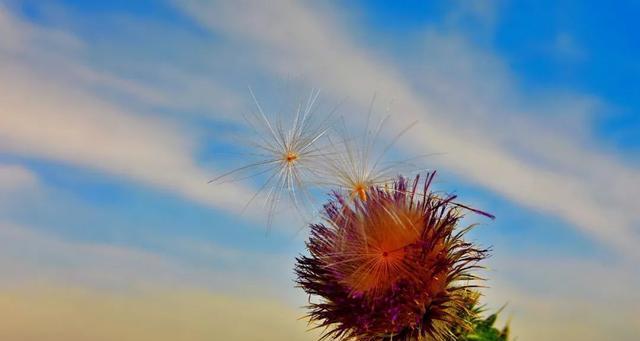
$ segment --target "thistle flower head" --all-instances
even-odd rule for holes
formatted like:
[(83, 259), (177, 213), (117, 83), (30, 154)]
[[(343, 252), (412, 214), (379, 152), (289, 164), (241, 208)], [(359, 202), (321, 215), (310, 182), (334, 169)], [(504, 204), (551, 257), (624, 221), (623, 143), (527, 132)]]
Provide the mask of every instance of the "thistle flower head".
[(324, 209), (325, 224), (312, 225), (310, 240), (306, 243), (311, 255), (298, 257), (296, 269), (299, 285), (310, 295), (319, 296), (320, 302), (310, 304), (310, 318), (322, 327), (326, 327), (324, 337), (354, 340), (446, 340), (453, 337), (455, 328), (468, 325), (470, 289), (478, 278), (470, 272), (487, 253), (462, 239), (468, 228), (459, 230), (457, 226), (462, 216), (461, 207), (451, 201), (454, 197), (440, 197), (428, 190), (435, 173), (430, 173), (418, 191), (419, 176), (412, 183), (401, 177), (389, 187), (374, 186), (367, 189), (367, 200), (349, 201), (337, 192)]

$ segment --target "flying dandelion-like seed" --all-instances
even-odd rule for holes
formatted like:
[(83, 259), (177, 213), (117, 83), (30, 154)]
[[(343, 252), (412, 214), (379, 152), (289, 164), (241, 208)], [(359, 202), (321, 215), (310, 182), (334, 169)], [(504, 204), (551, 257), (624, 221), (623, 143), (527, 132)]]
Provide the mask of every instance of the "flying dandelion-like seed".
[(319, 141), (327, 132), (330, 114), (323, 120), (318, 122), (312, 119), (315, 112), (315, 107), (320, 91), (312, 91), (305, 101), (301, 101), (295, 108), (295, 114), (290, 124), (285, 124), (279, 115), (275, 120), (268, 118), (250, 88), (251, 95), (257, 111), (245, 117), (245, 121), (252, 129), (251, 141), (247, 142), (254, 150), (249, 156), (258, 160), (220, 175), (208, 182), (217, 183), (235, 181), (261, 176), (267, 177), (264, 182), (247, 203), (245, 208), (259, 196), (263, 194), (265, 205), (269, 215), (268, 220), (269, 225), (274, 212), (285, 195), (300, 213), (310, 206), (312, 199), (308, 191), (308, 184), (315, 177), (314, 170), (320, 162), (320, 158), (326, 156)]
[(486, 257), (487, 250), (480, 249), (463, 239), (464, 234), (471, 228), (458, 229), (457, 225), (463, 216), (461, 205), (453, 203), (454, 196), (440, 197), (429, 190), (435, 173), (430, 173), (422, 184), (417, 176), (413, 182), (401, 177), (394, 181), (391, 187), (374, 186), (366, 189), (367, 200), (350, 201), (338, 192), (324, 208), (325, 223), (312, 225), (310, 240), (306, 243), (311, 255), (297, 258), (296, 272), (298, 285), (311, 295), (321, 300), (310, 304), (309, 318), (325, 329), (323, 337), (347, 340), (448, 340), (453, 338), (455, 331), (470, 324), (466, 317), (470, 316), (469, 301), (475, 281), (479, 279), (471, 271), (479, 267), (478, 262)]
[(385, 162), (384, 158), (400, 137), (404, 135), (416, 122), (409, 125), (398, 133), (385, 147), (379, 145), (381, 131), (388, 123), (390, 116), (385, 116), (376, 126), (371, 126), (371, 119), (373, 108), (374, 96), (371, 103), (363, 134), (361, 139), (353, 138), (343, 122), (342, 132), (335, 138), (329, 137), (330, 146), (334, 152), (324, 157), (325, 161), (319, 172), (321, 176), (321, 183), (332, 190), (339, 189), (345, 193), (349, 200), (359, 199), (367, 201), (367, 190), (374, 186), (382, 186), (392, 183), (398, 175), (418, 168), (409, 162), (415, 158), (401, 161)]

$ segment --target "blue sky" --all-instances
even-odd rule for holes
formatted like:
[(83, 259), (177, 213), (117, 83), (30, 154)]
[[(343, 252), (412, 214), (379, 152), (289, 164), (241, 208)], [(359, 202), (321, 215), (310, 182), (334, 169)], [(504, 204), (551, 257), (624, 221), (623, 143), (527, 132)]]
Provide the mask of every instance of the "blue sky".
[[(307, 3), (292, 2), (128, 1), (7, 1), (0, 2), (0, 229), (0, 270), (3, 274), (0, 316), (10, 316), (36, 296), (53, 300), (39, 313), (22, 310), (7, 326), (0, 326), (0, 335), (10, 339), (49, 335), (61, 325), (42, 323), (30, 330), (38, 316), (67, 312), (67, 320), (106, 320), (95, 332), (109, 339), (211, 339), (212, 332), (230, 339), (314, 339), (296, 319), (306, 298), (292, 283), (293, 258), (304, 250), (305, 228), (282, 218), (266, 233), (263, 214), (254, 207), (241, 214), (243, 205), (257, 188), (257, 181), (208, 186), (207, 179), (246, 160), (231, 153), (241, 149), (235, 142), (248, 137), (240, 115), (253, 105), (246, 86), (251, 86), (262, 104), (271, 111), (302, 92), (320, 87), (323, 110), (343, 100), (338, 114), (346, 117), (350, 129), (359, 130), (373, 94), (379, 113), (388, 105), (393, 118), (383, 142), (411, 121), (419, 122), (395, 144), (394, 153), (407, 156), (430, 154), (422, 166), (439, 170), (438, 190), (458, 193), (462, 200), (497, 215), (495, 222), (473, 217), (468, 220), (482, 224), (470, 237), (493, 248), (485, 301), (494, 309), (508, 302), (504, 318), (511, 318), (514, 332), (521, 340), (631, 340), (640, 324), (640, 272), (637, 267), (640, 229), (640, 125), (640, 43), (636, 21), (640, 5), (622, 1), (613, 4), (591, 1), (407, 1), (400, 4), (382, 1)], [(90, 332), (75, 323), (64, 325), (71, 340)], [(120, 320), (117, 316), (138, 317), (145, 328)], [(247, 321), (247, 330), (238, 330), (226, 319)], [(153, 311), (177, 306), (181, 309), (159, 317)], [(124, 297), (136, 297), (129, 302), (113, 305)], [(248, 313), (247, 306), (270, 317)]]

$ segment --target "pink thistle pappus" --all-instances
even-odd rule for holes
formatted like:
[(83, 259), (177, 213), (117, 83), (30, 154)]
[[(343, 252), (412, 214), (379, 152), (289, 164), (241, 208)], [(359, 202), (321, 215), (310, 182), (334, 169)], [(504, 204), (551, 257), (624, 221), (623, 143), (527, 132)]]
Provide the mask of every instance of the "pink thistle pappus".
[[(369, 187), (365, 200), (349, 200), (339, 193), (334, 193), (332, 198), (324, 207), (324, 223), (311, 225), (311, 234), (307, 245), (310, 255), (298, 257), (295, 270), (298, 285), (310, 295), (319, 298), (318, 302), (310, 300), (308, 317), (321, 328), (325, 328), (321, 339), (332, 338), (343, 340), (449, 340), (454, 338), (454, 330), (471, 325), (465, 318), (471, 314), (468, 303), (479, 278), (471, 272), (481, 266), (477, 263), (487, 256), (488, 250), (480, 249), (462, 238), (473, 226), (459, 229), (458, 224), (463, 216), (462, 209), (471, 209), (454, 202), (455, 196), (439, 196), (429, 190), (436, 172), (431, 172), (422, 183), (418, 175), (412, 182), (401, 176), (390, 185)], [(472, 211), (494, 218), (489, 214), (476, 210)]]

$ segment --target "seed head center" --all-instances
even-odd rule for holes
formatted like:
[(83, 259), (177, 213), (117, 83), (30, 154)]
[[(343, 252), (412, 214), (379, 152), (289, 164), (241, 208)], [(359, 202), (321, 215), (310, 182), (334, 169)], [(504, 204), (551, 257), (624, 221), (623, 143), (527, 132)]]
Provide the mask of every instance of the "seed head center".
[(294, 152), (290, 151), (284, 155), (284, 159), (286, 163), (290, 164), (294, 162), (298, 159), (298, 154)]
[(353, 197), (357, 195), (362, 201), (366, 201), (367, 199), (366, 186), (363, 184), (359, 183), (354, 186), (352, 193)]

